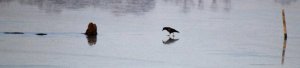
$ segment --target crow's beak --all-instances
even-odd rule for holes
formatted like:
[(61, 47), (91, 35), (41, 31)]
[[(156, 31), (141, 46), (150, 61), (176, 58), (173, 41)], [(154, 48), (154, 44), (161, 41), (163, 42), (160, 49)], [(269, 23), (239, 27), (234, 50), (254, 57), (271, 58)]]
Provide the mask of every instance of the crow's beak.
[(163, 31), (163, 30), (162, 29), (162, 31)]

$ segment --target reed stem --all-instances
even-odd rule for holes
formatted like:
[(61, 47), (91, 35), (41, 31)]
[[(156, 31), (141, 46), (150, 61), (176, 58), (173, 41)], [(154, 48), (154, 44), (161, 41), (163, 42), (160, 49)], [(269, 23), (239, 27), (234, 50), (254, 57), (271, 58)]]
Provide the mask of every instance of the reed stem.
[(284, 37), (284, 41), (283, 46), (282, 55), (281, 64), (284, 64), (285, 52), (286, 48), (287, 44), (286, 46), (287, 42), (287, 33), (286, 22), (284, 9), (282, 9), (282, 13), (283, 25)]
[(282, 13), (283, 25), (284, 36), (284, 40), (287, 40), (287, 33), (286, 22), (284, 9), (282, 9)]

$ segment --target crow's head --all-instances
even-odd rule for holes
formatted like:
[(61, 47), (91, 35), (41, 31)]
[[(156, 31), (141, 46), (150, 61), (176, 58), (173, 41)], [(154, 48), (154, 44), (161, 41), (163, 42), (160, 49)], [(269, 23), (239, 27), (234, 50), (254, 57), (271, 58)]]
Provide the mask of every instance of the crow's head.
[(168, 30), (172, 27), (164, 27), (162, 30), (162, 31), (164, 30)]

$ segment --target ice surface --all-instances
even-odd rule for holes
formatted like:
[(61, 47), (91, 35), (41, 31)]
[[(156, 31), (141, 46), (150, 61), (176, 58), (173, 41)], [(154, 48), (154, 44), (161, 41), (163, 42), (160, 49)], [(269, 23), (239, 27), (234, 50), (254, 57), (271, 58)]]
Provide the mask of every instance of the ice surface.
[[(296, 0), (4, 0), (0, 2), (0, 39), (0, 68), (98, 68), (300, 68), (299, 44), (300, 38), (299, 26), (300, 10), (300, 2)], [(82, 34), (90, 21), (97, 23), (99, 35), (97, 35), (95, 45), (89, 45), (87, 37)], [(282, 55), (283, 39), (281, 13), (281, 8), (285, 8), (286, 12), (288, 37), (287, 46), (284, 58)], [(181, 33), (175, 33), (174, 41), (169, 44), (162, 43), (169, 39), (167, 31), (161, 31), (164, 26), (169, 26), (177, 29)], [(2, 32), (25, 32), (20, 35), (6, 34)], [(34, 33), (48, 33), (44, 36), (38, 36)]]

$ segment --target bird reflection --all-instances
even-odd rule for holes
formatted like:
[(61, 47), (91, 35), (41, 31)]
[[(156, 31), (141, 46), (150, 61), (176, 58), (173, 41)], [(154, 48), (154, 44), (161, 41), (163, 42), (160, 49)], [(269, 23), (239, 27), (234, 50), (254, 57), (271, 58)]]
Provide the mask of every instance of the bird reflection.
[(87, 40), (89, 45), (92, 46), (96, 44), (97, 40), (97, 35), (86, 35)]
[(168, 44), (176, 43), (175, 42), (179, 40), (180, 39), (175, 39), (174, 37), (168, 36), (168, 39), (166, 40), (161, 41), (164, 42), (162, 43), (167, 45)]

